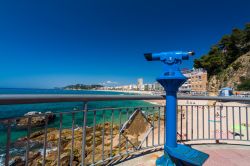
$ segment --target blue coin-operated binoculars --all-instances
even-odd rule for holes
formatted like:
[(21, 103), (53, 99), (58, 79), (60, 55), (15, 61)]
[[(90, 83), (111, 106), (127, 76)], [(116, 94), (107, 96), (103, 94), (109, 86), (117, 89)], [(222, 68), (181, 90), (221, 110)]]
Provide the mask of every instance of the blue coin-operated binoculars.
[(194, 55), (194, 52), (173, 51), (173, 52), (149, 53), (144, 54), (145, 58), (149, 61), (162, 61), (165, 65), (164, 72), (161, 76), (156, 79), (164, 88), (166, 92), (166, 106), (165, 119), (166, 123), (165, 129), (166, 137), (164, 148), (164, 155), (156, 160), (156, 166), (185, 165), (202, 165), (208, 157), (208, 155), (204, 153), (187, 146), (181, 144), (177, 144), (177, 121), (176, 123), (177, 115), (177, 92), (179, 88), (187, 79), (180, 71), (179, 66), (182, 62), (182, 60), (188, 60), (190, 55)]

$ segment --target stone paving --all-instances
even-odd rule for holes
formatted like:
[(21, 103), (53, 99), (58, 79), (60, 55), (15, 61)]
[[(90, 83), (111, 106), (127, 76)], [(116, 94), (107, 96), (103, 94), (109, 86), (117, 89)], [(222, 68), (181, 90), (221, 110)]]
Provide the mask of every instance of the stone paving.
[[(219, 166), (223, 165), (230, 166), (249, 166), (250, 164), (250, 146), (248, 145), (236, 145), (216, 144), (209, 144), (205, 145), (193, 145), (192, 147), (194, 148), (202, 151), (209, 154), (209, 158), (204, 164), (204, 166)], [(126, 160), (125, 161), (118, 164), (116, 165), (121, 166), (154, 166), (155, 164), (156, 159), (162, 155), (164, 151), (157, 151), (159, 152), (149, 153), (151, 154), (142, 155), (138, 157)]]

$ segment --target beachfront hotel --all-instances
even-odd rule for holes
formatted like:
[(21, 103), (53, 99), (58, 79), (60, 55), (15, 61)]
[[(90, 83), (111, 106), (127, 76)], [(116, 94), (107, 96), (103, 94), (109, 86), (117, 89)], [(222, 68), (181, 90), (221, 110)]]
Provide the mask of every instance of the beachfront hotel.
[(187, 77), (187, 81), (178, 89), (182, 92), (186, 92), (199, 94), (206, 93), (207, 91), (208, 78), (207, 77), (207, 71), (201, 68), (197, 69), (195, 69), (182, 71), (185, 76)]

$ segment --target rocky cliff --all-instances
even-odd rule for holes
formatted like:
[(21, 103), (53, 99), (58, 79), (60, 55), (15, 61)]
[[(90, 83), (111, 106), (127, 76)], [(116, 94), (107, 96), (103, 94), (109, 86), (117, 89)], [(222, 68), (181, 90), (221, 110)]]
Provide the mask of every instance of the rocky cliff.
[(208, 91), (213, 92), (218, 92), (218, 91), (221, 87), (225, 87), (228, 86), (237, 89), (237, 86), (245, 79), (249, 79), (250, 77), (250, 52), (249, 52), (245, 54), (236, 59), (236, 60), (223, 71), (220, 73), (216, 75), (212, 75), (209, 80), (208, 85)]
[(250, 55), (250, 23), (247, 23), (243, 29), (234, 28), (231, 33), (232, 34), (227, 34), (223, 36), (216, 44), (212, 45), (208, 53), (202, 56), (198, 59), (194, 59), (194, 68), (202, 68), (206, 69), (208, 74), (209, 80), (208, 87), (208, 91), (213, 92), (217, 92), (222, 87), (229, 86), (241, 90), (250, 90), (250, 67), (249, 63)]

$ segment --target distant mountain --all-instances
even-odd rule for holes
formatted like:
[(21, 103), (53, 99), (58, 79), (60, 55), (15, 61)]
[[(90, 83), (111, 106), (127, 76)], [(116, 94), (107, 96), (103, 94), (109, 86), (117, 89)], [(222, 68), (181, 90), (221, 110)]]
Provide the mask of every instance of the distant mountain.
[(238, 29), (233, 29), (232, 34), (223, 36), (221, 40), (216, 44), (212, 46), (208, 54), (201, 57), (202, 58), (194, 60), (194, 68), (203, 68), (207, 70), (209, 79), (208, 86), (208, 91), (212, 91), (217, 92), (221, 88), (227, 86), (233, 87), (238, 90), (250, 90), (250, 23), (245, 26), (244, 30)]
[(68, 90), (92, 90), (97, 89), (103, 87), (102, 85), (93, 84), (93, 85), (78, 84), (74, 84), (76, 85), (69, 85), (63, 88), (63, 89)]

